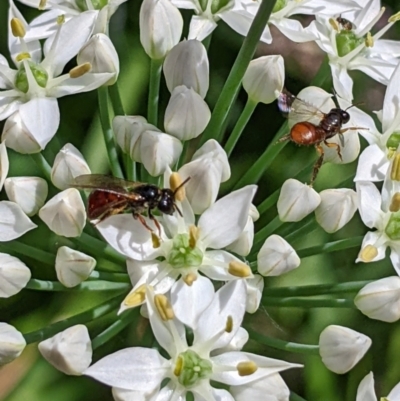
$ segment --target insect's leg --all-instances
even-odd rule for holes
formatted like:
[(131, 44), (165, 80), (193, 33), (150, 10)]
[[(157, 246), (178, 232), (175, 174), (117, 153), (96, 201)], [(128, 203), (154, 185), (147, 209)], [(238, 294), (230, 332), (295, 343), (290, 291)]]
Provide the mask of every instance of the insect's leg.
[(161, 229), (160, 225), (158, 221), (153, 215), (151, 212), (151, 211), (150, 207), (148, 210), (148, 214), (149, 218), (153, 221), (156, 226), (158, 230), (159, 236), (161, 239)]
[(291, 140), (291, 138), (290, 134), (286, 134), (288, 135), (285, 135), (282, 137), (277, 141), (276, 142), (275, 144), (283, 142), (289, 140)]
[(151, 232), (153, 232), (153, 229), (149, 226), (147, 224), (144, 218), (141, 214), (135, 213), (133, 213), (133, 217), (136, 219), (138, 219), (143, 226), (148, 230)]
[(330, 143), (326, 141), (324, 141), (324, 143), (327, 147), (332, 148), (336, 148), (337, 153), (340, 159), (340, 160), (344, 160), (342, 158), (340, 145), (335, 143)]
[(350, 130), (369, 130), (369, 128), (365, 127), (347, 127), (349, 128), (344, 128), (339, 131), (339, 133), (343, 134), (344, 133)]
[(316, 178), (320, 168), (323, 162), (324, 156), (324, 151), (321, 145), (317, 143), (315, 147), (320, 155), (316, 162), (315, 163), (313, 169), (312, 177), (311, 179), (310, 186), (312, 186)]

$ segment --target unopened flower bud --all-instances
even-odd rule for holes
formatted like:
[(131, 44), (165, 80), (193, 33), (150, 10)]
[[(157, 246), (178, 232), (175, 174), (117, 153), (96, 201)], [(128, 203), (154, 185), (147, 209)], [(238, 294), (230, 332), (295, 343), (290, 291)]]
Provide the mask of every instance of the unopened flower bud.
[(31, 273), (28, 267), (21, 261), (15, 257), (4, 253), (0, 253), (0, 298), (7, 298), (12, 296), (16, 294), (23, 289), (31, 278)]
[(258, 268), (258, 272), (264, 276), (277, 276), (288, 272), (296, 268), (300, 265), (301, 261), (293, 248), (281, 237), (274, 234), (267, 238), (260, 250), (257, 257)]
[(193, 89), (188, 89), (186, 86), (182, 85), (175, 88), (172, 93), (171, 97), (165, 112), (164, 126), (167, 133), (183, 141), (192, 139), (200, 135), (204, 130), (208, 124), (211, 114), (207, 104), (200, 95), (196, 93)]
[(309, 186), (294, 179), (288, 179), (282, 186), (279, 198), (277, 204), (278, 213), (281, 220), (285, 222), (296, 222), (301, 220), (316, 209), (320, 203), (321, 199), (317, 192)]
[(146, 53), (153, 59), (163, 59), (169, 51), (179, 42), (182, 33), (183, 25), (183, 19), (178, 9), (168, 0), (144, 0), (141, 6), (140, 13), (140, 41)]
[(14, 239), (18, 238), (27, 232), (37, 227), (26, 215), (23, 211), (21, 207), (16, 203), (8, 201), (0, 201), (0, 242), (10, 241)]
[(20, 153), (25, 154), (30, 154), (40, 152), (41, 148), (40, 144), (36, 140), (32, 134), (26, 126), (22, 120), (20, 113), (17, 111), (8, 118), (5, 123), (2, 134), (2, 142), (4, 142), (8, 148), (10, 148)]
[(74, 188), (70, 188), (61, 192), (48, 201), (39, 211), (39, 216), (53, 232), (59, 235), (67, 237), (76, 237), (80, 235), (86, 222), (86, 213), (84, 205), (78, 190)]
[(17, 203), (22, 209), (26, 215), (31, 216), (35, 215), (44, 204), (48, 194), (48, 185), (46, 181), (39, 177), (13, 177), (11, 178), (7, 178), (5, 182), (5, 190), (10, 201)]
[(192, 89), (200, 95), (204, 99), (207, 93), (209, 86), (209, 65), (207, 52), (203, 44), (197, 40), (184, 40), (172, 48), (172, 49), (167, 55), (164, 62), (163, 69), (168, 89), (172, 93), (175, 88), (182, 85)]
[(80, 151), (71, 144), (68, 143), (60, 150), (55, 159), (51, 172), (51, 179), (53, 184), (58, 188), (62, 190), (69, 188), (74, 182), (74, 178), (78, 176), (91, 173), (90, 169), (83, 156)]
[(331, 233), (336, 232), (350, 221), (357, 209), (357, 195), (354, 190), (342, 188), (344, 189), (330, 189), (320, 192), (321, 202), (315, 211), (315, 216), (317, 221), (326, 232)]
[(56, 271), (58, 280), (66, 287), (70, 288), (80, 284), (80, 283), (88, 278), (96, 266), (96, 260), (93, 258), (83, 253), (65, 246), (58, 248), (55, 264)]
[(11, 362), (15, 359), (20, 356), (26, 345), (26, 342), (22, 334), (12, 326), (6, 323), (0, 322), (0, 366)]
[(251, 100), (258, 103), (259, 102), (267, 104), (271, 103), (275, 100), (283, 90), (285, 74), (283, 57), (279, 55), (272, 55), (268, 56), (265, 56), (252, 60), (249, 65), (243, 78), (243, 86)]
[(83, 325), (75, 325), (65, 330), (46, 340), (39, 343), (38, 347), (40, 352), (45, 359), (57, 369), (68, 375), (72, 375), (79, 376), (90, 366), (92, 358), (92, 346), (87, 328)]
[(353, 368), (363, 357), (370, 347), (372, 342), (370, 338), (365, 335), (345, 327), (334, 325), (330, 325), (321, 332), (319, 342), (319, 351), (324, 365), (330, 370), (338, 374), (344, 374)]
[(245, 281), (247, 289), (246, 308), (246, 313), (254, 313), (258, 310), (261, 300), (263, 290), (264, 286), (264, 280), (262, 276), (258, 275), (254, 275), (254, 277), (250, 278)]
[(368, 284), (362, 288), (356, 296), (354, 302), (357, 308), (364, 314), (370, 318), (387, 322), (392, 322), (397, 321), (400, 317), (400, 277), (396, 276), (392, 276), (381, 279)]
[(118, 77), (120, 68), (118, 55), (113, 44), (108, 36), (102, 33), (97, 33), (91, 37), (87, 43), (81, 48), (77, 56), (77, 64), (91, 63), (91, 72), (96, 73), (115, 73), (114, 77), (108, 81), (105, 85), (111, 85), (115, 83)]

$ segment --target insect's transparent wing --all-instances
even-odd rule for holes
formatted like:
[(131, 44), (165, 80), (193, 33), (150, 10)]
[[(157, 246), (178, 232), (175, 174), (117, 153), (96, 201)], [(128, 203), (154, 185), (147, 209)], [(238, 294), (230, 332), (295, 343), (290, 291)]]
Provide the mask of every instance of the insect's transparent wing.
[(143, 184), (139, 182), (134, 182), (111, 176), (104, 175), (98, 174), (88, 174), (86, 175), (81, 175), (75, 178), (75, 183), (70, 185), (71, 187), (85, 189), (96, 189), (109, 190), (113, 192), (127, 192)]

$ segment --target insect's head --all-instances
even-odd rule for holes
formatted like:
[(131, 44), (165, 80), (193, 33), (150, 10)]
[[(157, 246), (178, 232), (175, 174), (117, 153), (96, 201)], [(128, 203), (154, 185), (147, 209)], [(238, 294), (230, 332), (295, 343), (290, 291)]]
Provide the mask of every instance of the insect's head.
[(168, 188), (162, 189), (161, 192), (161, 197), (158, 203), (158, 207), (159, 211), (165, 214), (172, 215), (176, 209), (181, 216), (182, 216), (182, 214), (175, 202), (175, 198), (176, 194), (179, 190), (183, 186), (189, 181), (190, 177), (189, 177), (179, 185), (174, 191)]
[(342, 123), (345, 124), (349, 122), (350, 118), (350, 117), (349, 113), (345, 110), (342, 110), (341, 108), (340, 113), (342, 119)]

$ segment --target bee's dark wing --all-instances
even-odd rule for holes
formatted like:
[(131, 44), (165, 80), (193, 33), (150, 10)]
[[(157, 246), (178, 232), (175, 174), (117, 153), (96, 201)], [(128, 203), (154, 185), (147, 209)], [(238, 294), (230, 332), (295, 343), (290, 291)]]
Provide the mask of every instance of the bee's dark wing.
[(98, 174), (89, 174), (85, 175), (81, 175), (75, 178), (75, 183), (69, 186), (84, 189), (99, 189), (112, 192), (121, 193), (121, 194), (132, 191), (135, 188), (143, 184), (139, 182), (135, 182), (121, 179), (116, 177)]

